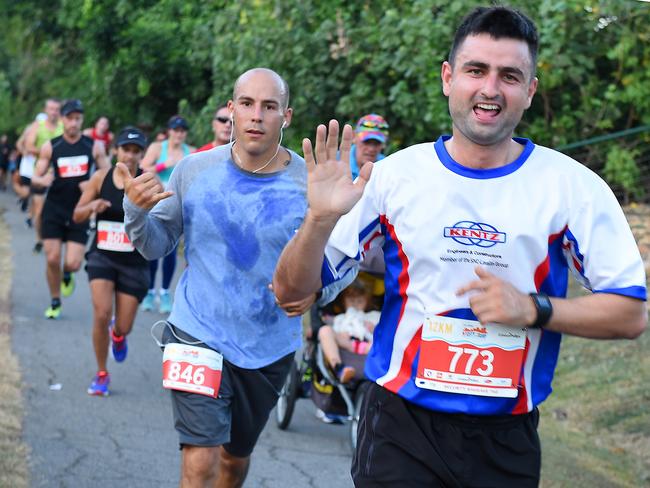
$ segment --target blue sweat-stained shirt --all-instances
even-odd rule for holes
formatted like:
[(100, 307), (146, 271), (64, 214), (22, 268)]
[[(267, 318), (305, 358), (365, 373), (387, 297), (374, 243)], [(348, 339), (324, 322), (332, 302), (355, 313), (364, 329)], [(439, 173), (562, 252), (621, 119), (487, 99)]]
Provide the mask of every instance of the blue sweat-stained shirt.
[(169, 321), (182, 330), (221, 352), (226, 360), (242, 368), (253, 369), (263, 367), (296, 350), (301, 345), (301, 322), (299, 317), (290, 318), (276, 305), (273, 293), (268, 287), (281, 251), (302, 223), (306, 210), (306, 167), (303, 159), (291, 151), (291, 161), (282, 171), (270, 174), (254, 174), (241, 169), (231, 160), (231, 144), (186, 156), (174, 169), (168, 187), (175, 195), (160, 202), (150, 211), (140, 209), (125, 197), (124, 204), (126, 230), (133, 244), (148, 259), (159, 259), (174, 249), (181, 235), (185, 234), (185, 257), (187, 265), (179, 281)]

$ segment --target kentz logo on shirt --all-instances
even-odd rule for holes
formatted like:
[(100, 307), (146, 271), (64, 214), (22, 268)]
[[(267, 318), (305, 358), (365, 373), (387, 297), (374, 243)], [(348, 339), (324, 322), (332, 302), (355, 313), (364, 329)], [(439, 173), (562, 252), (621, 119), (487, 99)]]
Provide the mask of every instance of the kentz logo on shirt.
[(450, 238), (460, 244), (468, 246), (476, 246), (486, 248), (491, 247), (497, 244), (506, 242), (506, 234), (499, 231), (491, 225), (484, 223), (468, 221), (460, 221), (452, 226), (444, 228), (444, 237)]
[(60, 177), (65, 178), (84, 176), (88, 171), (88, 167), (89, 159), (87, 155), (81, 155), (79, 156), (61, 157), (57, 159), (57, 164)]

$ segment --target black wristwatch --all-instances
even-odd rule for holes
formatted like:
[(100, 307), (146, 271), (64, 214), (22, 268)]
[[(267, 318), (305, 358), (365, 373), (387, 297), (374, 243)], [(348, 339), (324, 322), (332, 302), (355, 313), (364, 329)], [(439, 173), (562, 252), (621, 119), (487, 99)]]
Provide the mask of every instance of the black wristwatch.
[(538, 329), (543, 329), (547, 325), (551, 318), (553, 312), (553, 308), (549, 297), (543, 293), (529, 293), (536, 308), (537, 314), (536, 320), (527, 328)]

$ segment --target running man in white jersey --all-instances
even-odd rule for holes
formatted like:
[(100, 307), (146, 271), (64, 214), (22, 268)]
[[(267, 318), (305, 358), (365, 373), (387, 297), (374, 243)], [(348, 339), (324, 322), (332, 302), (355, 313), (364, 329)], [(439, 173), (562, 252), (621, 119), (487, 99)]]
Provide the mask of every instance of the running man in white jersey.
[[(471, 11), (457, 30), (448, 60), (442, 64), (441, 76), (453, 123), (452, 135), (402, 150), (373, 165), (365, 165), (354, 185), (347, 166), (353, 130), (346, 125), (339, 149), (337, 121), (317, 128), (315, 150), (308, 139), (303, 144), (308, 171), (309, 208), (302, 227), (280, 256), (273, 287), (280, 302), (299, 299), (338, 279), (358, 264), (372, 247), (382, 246), (386, 267), (384, 308), (366, 364), (366, 375), (374, 382), (365, 398), (352, 474), (356, 487), (395, 486), (507, 486), (530, 487), (539, 485), (541, 450), (537, 433), (538, 405), (549, 395), (562, 334), (604, 339), (637, 337), (647, 328), (645, 269), (623, 212), (610, 189), (598, 176), (569, 157), (512, 135), (524, 112), (530, 105), (538, 84), (535, 71), (538, 40), (535, 25), (520, 12), (499, 6)], [(566, 299), (569, 270), (592, 293), (588, 296)]]

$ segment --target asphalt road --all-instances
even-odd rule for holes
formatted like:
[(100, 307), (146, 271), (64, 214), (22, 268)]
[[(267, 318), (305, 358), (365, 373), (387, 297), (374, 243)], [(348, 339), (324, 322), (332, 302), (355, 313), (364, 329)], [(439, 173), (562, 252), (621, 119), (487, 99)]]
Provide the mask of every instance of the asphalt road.
[[(63, 299), (63, 311), (60, 320), (46, 320), (42, 315), (50, 300), (45, 280), (45, 260), (43, 255), (33, 255), (34, 232), (25, 226), (25, 215), (19, 211), (12, 192), (0, 192), (0, 205), (12, 233), (13, 267), (12, 315), (13, 319), (12, 340), (14, 352), (19, 359), (24, 387), (24, 439), (31, 451), (30, 465), (32, 487), (173, 487), (178, 485), (180, 457), (168, 393), (161, 386), (161, 353), (149, 335), (150, 325), (163, 317), (156, 313), (140, 313), (129, 339), (129, 355), (124, 363), (109, 362), (111, 377), (111, 397), (88, 397), (86, 390), (96, 369), (91, 341), (92, 310), (86, 274), (83, 270), (76, 274), (77, 286), (73, 296)], [(352, 487), (349, 471), (351, 459), (348, 444), (348, 426), (325, 425), (315, 418), (313, 404), (308, 400), (299, 400), (289, 430), (281, 431), (276, 428), (273, 414), (254, 452), (246, 487), (315, 487)]]

